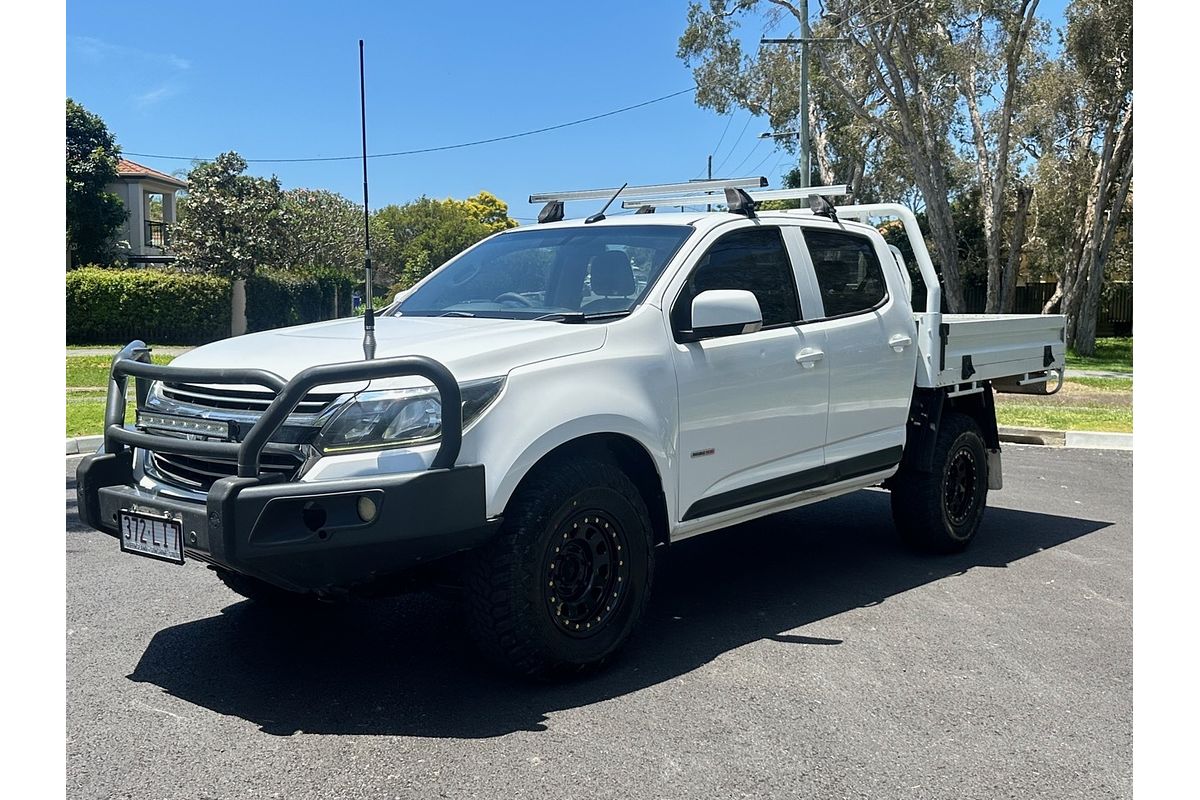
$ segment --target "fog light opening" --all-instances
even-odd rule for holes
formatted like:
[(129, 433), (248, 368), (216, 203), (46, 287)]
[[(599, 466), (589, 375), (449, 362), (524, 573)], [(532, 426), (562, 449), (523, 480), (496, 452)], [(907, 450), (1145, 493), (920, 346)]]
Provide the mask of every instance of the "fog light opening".
[(370, 523), (374, 521), (378, 513), (378, 508), (376, 503), (370, 496), (361, 496), (357, 502), (357, 511), (361, 520), (366, 523)]
[(318, 503), (311, 501), (303, 505), (301, 514), (303, 523), (310, 531), (316, 531), (324, 526), (327, 518), (326, 510)]

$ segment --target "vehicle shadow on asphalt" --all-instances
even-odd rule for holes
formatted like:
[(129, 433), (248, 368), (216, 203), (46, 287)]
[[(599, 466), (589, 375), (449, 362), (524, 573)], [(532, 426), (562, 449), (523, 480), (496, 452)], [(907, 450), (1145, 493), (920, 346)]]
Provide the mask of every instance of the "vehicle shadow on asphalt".
[(842, 641), (787, 633), (803, 626), (977, 567), (1002, 568), (1017, 560), (1107, 527), (1112, 523), (991, 507), (976, 541), (966, 554), (938, 557), (913, 555), (901, 547), (891, 525), (887, 493), (867, 490), (676, 544), (663, 562), (646, 619), (618, 661), (596, 676), (569, 683), (537, 686), (505, 678), (481, 663), (469, 646), (456, 601), (422, 594), (380, 601), (355, 601), (310, 617), (278, 617), (245, 601), (233, 604), (217, 615), (157, 632), (129, 678), (159, 686), (170, 694), (218, 713), (245, 718), (270, 734), (357, 734), (473, 738), (545, 729), (549, 713), (604, 701), (676, 678), (735, 648), (764, 639), (800, 646), (838, 646)]

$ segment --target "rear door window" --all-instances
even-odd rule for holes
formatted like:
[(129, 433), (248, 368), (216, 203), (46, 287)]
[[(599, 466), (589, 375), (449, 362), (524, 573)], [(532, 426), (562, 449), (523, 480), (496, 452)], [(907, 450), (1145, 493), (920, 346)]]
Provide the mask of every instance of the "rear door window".
[(881, 305), (887, 299), (887, 287), (883, 271), (872, 243), (867, 237), (845, 232), (805, 228), (803, 235), (813, 266), (824, 307), (825, 318), (845, 316), (869, 311)]

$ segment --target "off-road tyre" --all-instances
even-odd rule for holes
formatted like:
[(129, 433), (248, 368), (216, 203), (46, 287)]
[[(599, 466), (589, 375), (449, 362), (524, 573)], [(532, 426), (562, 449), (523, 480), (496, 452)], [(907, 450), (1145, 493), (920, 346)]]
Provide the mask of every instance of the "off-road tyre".
[(921, 552), (952, 553), (963, 551), (974, 537), (981, 523), (988, 493), (987, 450), (980, 430), (974, 419), (962, 413), (948, 412), (942, 416), (936, 439), (931, 470), (927, 472), (903, 467), (891, 481), (891, 505), (894, 521), (904, 541)]
[(479, 650), (493, 663), (520, 676), (538, 679), (557, 679), (595, 670), (611, 658), (629, 637), (643, 613), (650, 594), (654, 570), (652, 522), (637, 486), (614, 464), (592, 457), (561, 458), (539, 466), (525, 479), (509, 503), (499, 535), (470, 556), (465, 567), (464, 594), (468, 629)]

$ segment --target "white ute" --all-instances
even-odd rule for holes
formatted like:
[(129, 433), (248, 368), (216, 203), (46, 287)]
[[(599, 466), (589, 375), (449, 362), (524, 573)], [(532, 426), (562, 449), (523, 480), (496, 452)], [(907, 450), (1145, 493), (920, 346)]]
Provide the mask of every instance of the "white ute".
[[(1064, 324), (1062, 316), (942, 315), (940, 286), (912, 212), (896, 204), (830, 206), (843, 187), (765, 191), (763, 178), (540, 194), (529, 200), (547, 203), (537, 225), (497, 233), (447, 262), (376, 317), (377, 354), (364, 360), (362, 320), (344, 319), (231, 338), (192, 350), (167, 367), (150, 364), (147, 347), (135, 341), (114, 358), (103, 450), (79, 465), (80, 512), (87, 523), (116, 537), (125, 551), (181, 563), (204, 561), (233, 589), (257, 601), (288, 602), (390, 591), (453, 575), (464, 590), (466, 623), (481, 650), (499, 664), (526, 675), (547, 676), (594, 667), (613, 654), (632, 632), (650, 595), (656, 549), (693, 535), (876, 485), (890, 488), (894, 520), (903, 538), (917, 548), (941, 553), (965, 548), (979, 528), (989, 490), (1002, 486), (993, 390), (1042, 393), (1063, 374)], [(902, 259), (869, 220), (900, 220), (924, 285), (925, 311), (913, 312), (912, 280)], [(563, 203), (618, 198), (639, 213), (563, 221)], [(815, 210), (761, 211), (762, 200), (808, 196)], [(137, 418), (125, 421), (127, 378), (137, 379)], [(728, 211), (670, 213), (669, 207), (721, 203)]]

